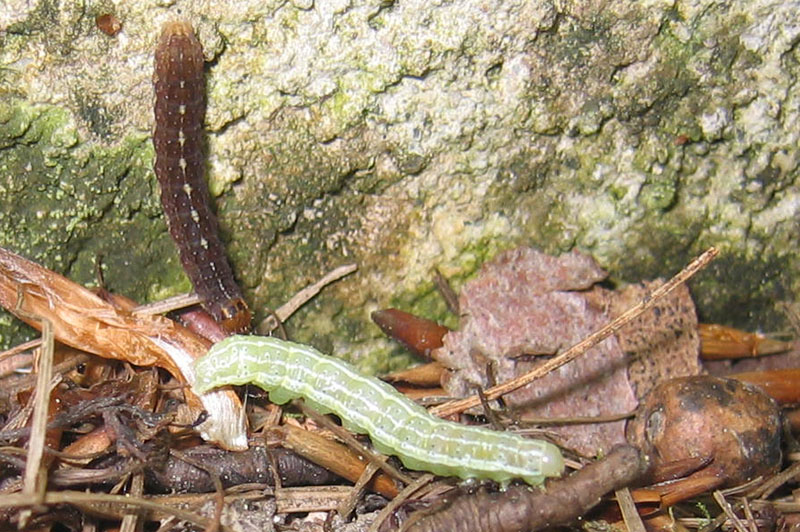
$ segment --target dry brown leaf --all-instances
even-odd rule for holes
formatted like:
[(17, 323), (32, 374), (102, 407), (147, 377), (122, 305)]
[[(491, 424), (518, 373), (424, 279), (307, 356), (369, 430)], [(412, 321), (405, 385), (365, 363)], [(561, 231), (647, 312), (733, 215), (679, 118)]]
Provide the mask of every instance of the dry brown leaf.
[[(555, 258), (529, 248), (519, 248), (501, 254), (493, 261), (484, 265), (478, 277), (464, 285), (460, 296), (461, 328), (444, 336), (444, 347), (434, 352), (434, 357), (452, 370), (443, 377), (444, 388), (453, 395), (464, 396), (491, 385), (490, 374), (500, 384), (540, 366), (544, 357), (563, 351), (610, 321), (615, 315), (636, 303), (656, 282), (627, 288), (620, 294), (594, 285), (607, 277), (591, 258), (575, 251)], [(693, 305), (686, 289), (682, 288), (677, 295), (670, 296), (615, 337), (605, 340), (581, 357), (539, 380), (505, 396), (505, 400), (523, 419), (548, 418), (600, 417), (630, 412), (636, 407), (635, 385), (647, 390), (661, 378), (699, 373), (697, 331)], [(575, 424), (548, 428), (556, 434), (560, 443), (583, 454), (594, 455), (624, 441), (624, 420), (591, 424)]]
[[(695, 307), (687, 286), (682, 285), (660, 301), (652, 311), (643, 314), (620, 331), (617, 337), (621, 347), (630, 358), (629, 377), (637, 398), (642, 399), (659, 383), (672, 378), (698, 375), (704, 371), (699, 358), (700, 342)], [(627, 286), (620, 290), (608, 293), (609, 311), (612, 318), (622, 313), (663, 283), (663, 279)]]
[[(102, 357), (124, 360), (136, 365), (161, 367), (167, 370), (178, 380), (191, 384), (195, 381), (192, 361), (207, 352), (210, 343), (168, 319), (160, 316), (139, 315), (117, 309), (90, 291), (62, 276), (0, 247), (0, 304), (23, 321), (38, 329), (42, 326), (37, 320), (31, 319), (31, 315), (51, 321), (57, 341)], [(204, 409), (208, 414), (208, 420), (199, 426), (198, 430), (204, 438), (231, 449), (247, 448), (246, 430), (241, 403), (233, 392), (212, 392), (199, 398), (186, 388), (187, 403), (195, 409), (195, 417)]]
[[(442, 384), (453, 395), (462, 396), (471, 393), (475, 387), (489, 387), (487, 367), (492, 366), (497, 382), (504, 382), (528, 371), (540, 363), (529, 355), (550, 355), (567, 348), (609, 321), (603, 308), (595, 307), (583, 291), (605, 278), (606, 274), (591, 258), (575, 251), (556, 258), (526, 247), (501, 253), (494, 261), (484, 265), (478, 277), (463, 287), (459, 300), (463, 318), (460, 330), (446, 335), (443, 348), (434, 353), (437, 359), (454, 370)], [(627, 379), (627, 360), (614, 337), (602, 342), (582, 357), (505, 397), (506, 403), (520, 412), (537, 417), (594, 417), (629, 412), (637, 403)], [(588, 455), (610, 450), (615, 444), (624, 442), (624, 420), (608, 423), (552, 427), (563, 445)]]

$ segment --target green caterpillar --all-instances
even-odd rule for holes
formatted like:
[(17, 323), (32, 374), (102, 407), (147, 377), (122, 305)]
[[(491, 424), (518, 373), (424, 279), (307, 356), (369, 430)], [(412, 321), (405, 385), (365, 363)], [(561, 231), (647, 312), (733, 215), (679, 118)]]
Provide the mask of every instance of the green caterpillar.
[(524, 438), (515, 434), (449, 422), (435, 417), (384, 382), (361, 374), (351, 365), (338, 359), (324, 355), (311, 347), (268, 337), (246, 336), (232, 336), (214, 345), (208, 354), (195, 362), (196, 382), (193, 388), (201, 394), (220, 386), (252, 383), (268, 391), (271, 402), (281, 404), (300, 396), (313, 408), (323, 413), (333, 413), (340, 417), (345, 427), (352, 432), (369, 434), (374, 445), (381, 453), (396, 455), (408, 469), (431, 471), (437, 475), (487, 479), (507, 484), (511, 479), (520, 478), (532, 485), (541, 484), (546, 477), (560, 476), (565, 465), (559, 449), (549, 442)]

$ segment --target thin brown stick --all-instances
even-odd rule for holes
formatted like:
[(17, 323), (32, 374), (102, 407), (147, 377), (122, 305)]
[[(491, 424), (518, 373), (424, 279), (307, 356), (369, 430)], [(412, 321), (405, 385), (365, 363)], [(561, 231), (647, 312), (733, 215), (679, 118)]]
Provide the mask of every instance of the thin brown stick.
[[(561, 425), (582, 424), (607, 423), (631, 418), (636, 415), (636, 410), (632, 411), (606, 415), (590, 416), (550, 417), (521, 416), (518, 424), (522, 427), (529, 425), (541, 426), (542, 425)], [(524, 427), (517, 432), (525, 432)]]
[[(317, 281), (300, 290), (287, 302), (264, 319), (256, 328), (260, 334), (266, 334), (277, 328), (304, 304), (315, 296), (326, 286), (356, 271), (358, 264), (347, 264), (330, 271)], [(139, 306), (132, 310), (134, 314), (145, 315), (153, 315), (162, 314), (202, 303), (202, 298), (194, 292), (171, 297), (161, 301)]]
[(0, 352), (0, 361), (10, 358), (23, 353), (28, 350), (39, 346), (42, 342), (41, 338), (37, 338), (23, 343), (4, 351)]
[(772, 495), (772, 493), (784, 484), (793, 479), (800, 478), (800, 461), (796, 461), (791, 465), (762, 484), (748, 492), (746, 496), (755, 499), (766, 499)]
[(431, 482), (435, 477), (431, 474), (424, 474), (408, 485), (391, 501), (380, 511), (375, 520), (369, 527), (368, 532), (377, 532), (385, 519), (390, 515), (403, 503), (411, 496), (420, 489)]
[(202, 303), (202, 298), (195, 293), (189, 293), (176, 295), (163, 300), (135, 307), (132, 312), (141, 315), (155, 315), (164, 314)]
[(20, 287), (18, 293), (17, 305), (15, 311), (41, 323), (42, 329), (42, 344), (38, 358), (36, 387), (30, 437), (28, 441), (28, 453), (24, 475), (23, 494), (29, 497), (34, 497), (37, 504), (43, 501), (46, 489), (46, 472), (41, 471), (47, 427), (47, 420), (52, 386), (54, 346), (54, 335), (52, 322), (46, 318), (26, 312), (22, 309), (24, 297)]
[[(728, 520), (728, 515), (724, 512), (722, 512), (709, 522), (704, 519), (704, 525), (698, 528), (698, 532), (712, 532), (719, 528)], [(741, 503), (738, 503), (733, 506), (733, 512), (737, 511), (741, 509)]]
[[(201, 527), (207, 527), (209, 520), (199, 515), (172, 505), (161, 504), (145, 498), (139, 498), (126, 495), (115, 495), (99, 493), (89, 493), (74, 491), (45, 492), (43, 503), (48, 505), (65, 504), (72, 504), (84, 508), (92, 508), (96, 511), (103, 507), (124, 511), (137, 508), (174, 516), (180, 519)], [(0, 500), (0, 508), (29, 507), (33, 502), (29, 496), (20, 493), (18, 494), (5, 494)], [(223, 531), (230, 532), (229, 528), (222, 526)]]
[[(308, 431), (289, 424), (273, 427), (264, 432), (268, 442), (278, 443), (284, 448), (288, 449), (338, 475), (353, 482), (358, 482), (361, 478), (365, 469), (366, 460), (363, 453), (354, 451), (348, 447), (336, 441), (330, 440), (315, 432)], [(381, 472), (375, 476), (370, 489), (389, 498), (395, 497), (399, 490), (393, 479), (385, 473)]]
[(458, 296), (452, 288), (449, 282), (439, 270), (438, 268), (434, 268), (434, 281), (440, 294), (444, 300), (449, 311), (457, 317), (460, 313)]
[(744, 498), (742, 500), (745, 517), (747, 521), (748, 527), (748, 532), (758, 532), (759, 528), (758, 527), (748, 499)]
[(714, 499), (723, 511), (734, 528), (738, 532), (748, 532), (744, 525), (734, 511), (724, 496), (719, 490), (715, 490), (713, 494)]
[[(132, 511), (130, 512), (126, 512), (121, 522), (119, 532), (136, 532), (137, 529), (141, 529), (141, 513), (138, 511)], [(128, 495), (135, 497), (141, 497), (144, 492), (144, 474), (140, 471), (133, 475), (130, 489)]]
[(337, 513), (345, 520), (349, 520), (351, 513), (355, 510), (355, 506), (367, 490), (368, 485), (380, 468), (375, 462), (369, 462), (357, 481), (351, 494), (341, 503), (337, 509)]
[[(600, 342), (617, 332), (626, 325), (652, 307), (661, 299), (690, 278), (718, 255), (719, 251), (715, 247), (710, 247), (671, 279), (648, 294), (638, 303), (600, 329), (591, 334), (559, 355), (554, 357), (535, 369), (514, 379), (488, 389), (484, 391), (485, 397), (491, 401), (520, 388), (581, 356)], [(465, 399), (449, 402), (431, 409), (432, 414), (444, 417), (459, 413), (470, 408), (480, 405), (480, 399), (477, 395)]]
[(278, 327), (280, 323), (285, 321), (304, 304), (315, 296), (326, 286), (356, 271), (358, 267), (357, 264), (348, 264), (336, 268), (325, 275), (313, 284), (307, 286), (298, 292), (287, 302), (275, 311), (274, 316), (270, 315), (259, 324), (255, 329), (260, 334), (266, 334)]
[(628, 487), (624, 487), (616, 490), (615, 494), (619, 508), (628, 532), (646, 532), (646, 528), (640, 516), (633, 498)]
[[(38, 378), (38, 373), (21, 376), (12, 383), (7, 386), (4, 381), (4, 392), (8, 395), (12, 395), (21, 391), (29, 389), (35, 385), (34, 381)], [(54, 374), (61, 375), (70, 371), (81, 364), (89, 361), (91, 356), (84, 354), (79, 354), (54, 366), (53, 371)]]
[(297, 400), (292, 403), (297, 405), (304, 414), (320, 426), (332, 432), (349, 446), (357, 452), (361, 454), (371, 462), (376, 464), (381, 470), (391, 477), (396, 479), (406, 484), (411, 483), (413, 479), (387, 462), (386, 457), (378, 454), (365, 446), (355, 438), (352, 434), (342, 427), (333, 423), (327, 418), (308, 406), (303, 401)]

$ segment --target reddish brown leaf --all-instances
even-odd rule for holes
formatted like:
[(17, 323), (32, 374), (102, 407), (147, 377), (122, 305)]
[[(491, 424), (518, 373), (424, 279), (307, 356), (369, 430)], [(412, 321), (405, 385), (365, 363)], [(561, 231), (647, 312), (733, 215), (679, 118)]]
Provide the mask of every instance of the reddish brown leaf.
[[(457, 397), (473, 393), (475, 387), (487, 387), (491, 384), (488, 372), (493, 371), (497, 382), (504, 382), (528, 371), (540, 363), (534, 356), (551, 355), (572, 345), (609, 321), (602, 307), (595, 306), (585, 291), (607, 275), (590, 257), (574, 251), (555, 258), (526, 247), (501, 253), (495, 260), (484, 265), (478, 277), (464, 285), (460, 297), (460, 309), (464, 317), (460, 329), (445, 336), (444, 347), (434, 353), (434, 357), (453, 370), (443, 384), (446, 390)], [(541, 379), (505, 397), (507, 404), (530, 416), (541, 417), (588, 417), (616, 414), (633, 410), (636, 400), (627, 379), (626, 357), (613, 337), (602, 342), (585, 355)], [(624, 421), (610, 423), (578, 425), (552, 428), (565, 445), (591, 456), (624, 441)]]

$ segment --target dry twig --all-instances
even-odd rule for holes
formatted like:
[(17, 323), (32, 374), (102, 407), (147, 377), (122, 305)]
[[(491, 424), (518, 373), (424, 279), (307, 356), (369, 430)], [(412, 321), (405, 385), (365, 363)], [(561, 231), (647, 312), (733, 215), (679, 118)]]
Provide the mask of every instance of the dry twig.
[(304, 304), (315, 296), (326, 286), (356, 271), (358, 267), (357, 264), (348, 264), (336, 268), (325, 275), (313, 284), (309, 285), (298, 292), (287, 302), (275, 311), (274, 316), (270, 315), (255, 328), (259, 334), (267, 334), (277, 328), (281, 322), (285, 321)]

